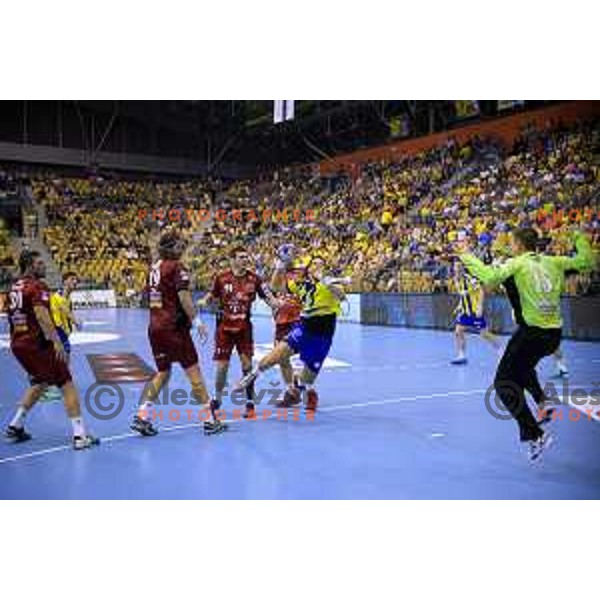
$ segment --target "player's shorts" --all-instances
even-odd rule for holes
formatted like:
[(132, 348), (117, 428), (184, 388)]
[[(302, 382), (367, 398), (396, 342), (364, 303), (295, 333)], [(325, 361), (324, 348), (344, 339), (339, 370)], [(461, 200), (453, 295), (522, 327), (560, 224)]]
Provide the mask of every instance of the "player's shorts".
[(487, 328), (487, 323), (484, 317), (479, 317), (475, 315), (460, 314), (457, 319), (456, 323), (475, 332), (479, 333)]
[(234, 349), (236, 349), (239, 355), (244, 355), (250, 357), (254, 355), (253, 330), (251, 323), (239, 330), (233, 330), (226, 328), (221, 324), (218, 323), (215, 334), (215, 351), (213, 356), (213, 360), (218, 361), (226, 361), (230, 359)]
[(322, 367), (324, 361), (327, 356), (332, 344), (333, 336), (333, 331), (329, 331), (322, 333), (311, 329), (307, 324), (305, 319), (293, 324), (292, 329), (286, 339), (287, 343), (295, 353), (299, 353), (301, 361), (314, 373), (318, 373)]
[(198, 355), (189, 330), (185, 329), (178, 330), (174, 329), (156, 329), (148, 328), (148, 334), (150, 343), (156, 365), (158, 371), (165, 371), (169, 369), (173, 363), (179, 363), (184, 370), (199, 362)]
[(275, 330), (275, 339), (274, 337), (275, 344), (285, 340), (293, 328), (299, 321), (293, 321), (286, 323), (276, 323)]
[(59, 358), (51, 342), (43, 342), (27, 339), (21, 339), (11, 343), (11, 350), (18, 361), (28, 374), (31, 385), (46, 384), (61, 387), (68, 382), (73, 380), (67, 364)]
[(56, 327), (57, 334), (61, 341), (64, 347), (67, 354), (71, 354), (71, 347), (69, 339), (69, 335), (61, 328), (60, 327)]

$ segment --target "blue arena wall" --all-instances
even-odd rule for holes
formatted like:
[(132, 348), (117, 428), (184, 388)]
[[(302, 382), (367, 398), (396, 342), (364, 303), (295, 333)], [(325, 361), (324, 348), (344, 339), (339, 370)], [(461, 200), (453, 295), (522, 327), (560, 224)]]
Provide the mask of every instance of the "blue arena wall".
[[(453, 313), (458, 301), (458, 296), (447, 294), (410, 294), (388, 293), (364, 293), (360, 299), (361, 323), (369, 325), (377, 325), (443, 329), (451, 329), (453, 321)], [(565, 337), (583, 340), (600, 340), (600, 296), (566, 297), (562, 298), (563, 332)], [(514, 329), (511, 306), (505, 296), (493, 296), (488, 298), (485, 313), (492, 329), (499, 333), (511, 333)]]
[[(453, 326), (454, 310), (458, 303), (458, 296), (450, 294), (362, 293), (364, 294), (349, 294), (343, 305), (342, 321), (373, 325), (450, 330)], [(600, 340), (600, 296), (583, 296), (562, 298), (563, 331), (564, 337), (582, 340)], [(493, 331), (504, 334), (510, 334), (515, 328), (510, 305), (505, 295), (488, 296), (485, 314)], [(270, 308), (260, 299), (253, 304), (253, 317), (273, 317)], [(195, 300), (204, 295), (196, 292)]]

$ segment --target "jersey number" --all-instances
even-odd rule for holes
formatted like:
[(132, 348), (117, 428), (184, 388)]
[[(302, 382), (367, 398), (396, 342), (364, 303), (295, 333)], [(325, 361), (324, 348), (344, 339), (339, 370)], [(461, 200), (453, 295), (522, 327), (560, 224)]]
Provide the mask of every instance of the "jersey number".
[(21, 291), (10, 291), (10, 310), (12, 311), (21, 310), (23, 307), (23, 295)]
[(158, 268), (153, 268), (150, 273), (150, 287), (158, 287), (160, 283), (160, 269)]
[(538, 266), (533, 270), (532, 274), (536, 291), (541, 294), (547, 294), (552, 292), (554, 286), (552, 280), (547, 273), (542, 267)]

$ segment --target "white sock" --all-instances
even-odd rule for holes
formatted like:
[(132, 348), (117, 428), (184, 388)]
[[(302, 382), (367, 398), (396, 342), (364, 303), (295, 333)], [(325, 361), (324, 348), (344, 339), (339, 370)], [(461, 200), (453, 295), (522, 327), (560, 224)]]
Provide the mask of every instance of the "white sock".
[(22, 407), (18, 407), (15, 415), (13, 419), (10, 423), (10, 426), (20, 428), (24, 426), (25, 421), (27, 413), (26, 409)]
[(146, 400), (139, 408), (138, 415), (143, 419), (148, 421), (152, 419), (152, 415), (154, 410), (154, 403), (148, 400)]
[(83, 420), (81, 416), (70, 419), (73, 429), (73, 433), (74, 437), (79, 437), (83, 438), (86, 434), (84, 425)]
[(465, 352), (461, 351), (457, 354), (457, 359), (461, 360), (466, 358)]

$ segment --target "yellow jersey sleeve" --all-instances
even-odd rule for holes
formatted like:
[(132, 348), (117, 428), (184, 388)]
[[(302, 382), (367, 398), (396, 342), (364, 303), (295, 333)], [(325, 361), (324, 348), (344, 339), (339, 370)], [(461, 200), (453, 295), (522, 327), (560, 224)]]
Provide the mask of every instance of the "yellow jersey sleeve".
[(329, 315), (334, 315), (339, 316), (341, 313), (341, 302), (323, 283), (307, 280), (298, 282), (291, 279), (288, 283), (288, 291), (298, 297), (302, 304), (302, 316), (306, 318)]
[(59, 293), (52, 293), (50, 299), (50, 310), (53, 321), (56, 327), (59, 327), (65, 331), (65, 333), (70, 334), (72, 330), (72, 324), (69, 317), (70, 309), (70, 302)]

